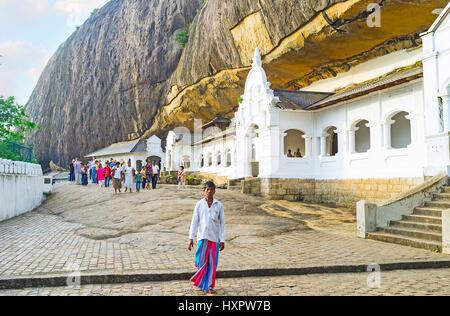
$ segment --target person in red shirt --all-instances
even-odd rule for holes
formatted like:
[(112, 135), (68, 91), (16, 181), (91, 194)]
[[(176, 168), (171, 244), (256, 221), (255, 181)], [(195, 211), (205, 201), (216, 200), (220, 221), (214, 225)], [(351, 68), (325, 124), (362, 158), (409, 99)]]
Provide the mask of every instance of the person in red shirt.
[(105, 171), (105, 187), (108, 188), (110, 187), (111, 173), (111, 168), (109, 164), (106, 164)]

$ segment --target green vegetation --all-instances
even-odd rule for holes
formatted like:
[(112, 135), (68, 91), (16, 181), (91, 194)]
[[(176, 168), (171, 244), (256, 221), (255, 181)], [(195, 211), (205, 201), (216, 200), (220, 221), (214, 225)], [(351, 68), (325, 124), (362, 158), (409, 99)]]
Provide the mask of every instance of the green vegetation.
[(189, 37), (188, 28), (186, 28), (177, 33), (176, 38), (176, 40), (182, 48), (186, 48), (185, 47), (188, 41)]
[(32, 152), (32, 149), (24, 146), (24, 142), (26, 138), (26, 134), (32, 131), (41, 128), (34, 123), (30, 121), (28, 116), (24, 107), (20, 105), (16, 102), (14, 97), (5, 98), (0, 95), (0, 157), (2, 158), (14, 160), (21, 160), (35, 162)]
[(168, 179), (172, 179), (175, 177), (171, 174), (169, 174), (169, 176), (168, 174), (166, 178)]
[(3, 96), (0, 96), (0, 138), (14, 141), (21, 140), (25, 140), (25, 134), (39, 128), (35, 123), (29, 121), (29, 117), (26, 113), (25, 108), (17, 103), (16, 102), (14, 97), (10, 97), (5, 99)]
[(243, 101), (243, 98), (241, 97), (238, 98), (238, 102), (240, 105)]
[(100, 9), (96, 8), (91, 12), (91, 17), (97, 14), (99, 10)]
[(195, 180), (195, 176), (193, 175), (189, 175), (185, 177), (187, 178), (185, 179), (190, 180)]

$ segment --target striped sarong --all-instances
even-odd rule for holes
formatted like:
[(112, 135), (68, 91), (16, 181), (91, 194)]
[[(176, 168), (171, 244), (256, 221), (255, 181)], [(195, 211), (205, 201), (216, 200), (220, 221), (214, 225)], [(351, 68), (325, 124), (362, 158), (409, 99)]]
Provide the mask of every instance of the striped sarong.
[(216, 274), (219, 256), (219, 243), (210, 241), (205, 239), (198, 242), (198, 247), (195, 256), (195, 264), (198, 270), (198, 272), (190, 279), (196, 287), (202, 290), (208, 291), (215, 288)]

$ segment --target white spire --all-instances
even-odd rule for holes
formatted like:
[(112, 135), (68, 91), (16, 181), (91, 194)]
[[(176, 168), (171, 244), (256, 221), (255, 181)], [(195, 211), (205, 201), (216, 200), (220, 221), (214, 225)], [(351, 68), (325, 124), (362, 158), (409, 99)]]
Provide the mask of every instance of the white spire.
[(252, 66), (255, 67), (262, 67), (262, 62), (259, 48), (257, 47), (256, 47), (254, 55), (253, 62)]

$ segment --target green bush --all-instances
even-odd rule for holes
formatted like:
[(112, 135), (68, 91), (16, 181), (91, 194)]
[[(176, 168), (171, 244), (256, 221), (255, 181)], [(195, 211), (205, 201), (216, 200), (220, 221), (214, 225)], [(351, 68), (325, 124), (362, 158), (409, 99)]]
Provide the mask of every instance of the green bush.
[(189, 38), (188, 29), (189, 28), (186, 28), (177, 33), (176, 38), (176, 40), (182, 48), (186, 48), (185, 47), (187, 43)]
[(169, 174), (169, 176), (168, 174), (166, 178), (168, 179), (172, 179), (175, 177), (171, 174)]

